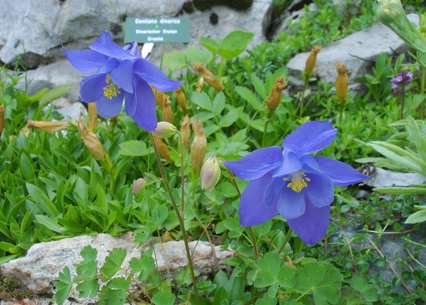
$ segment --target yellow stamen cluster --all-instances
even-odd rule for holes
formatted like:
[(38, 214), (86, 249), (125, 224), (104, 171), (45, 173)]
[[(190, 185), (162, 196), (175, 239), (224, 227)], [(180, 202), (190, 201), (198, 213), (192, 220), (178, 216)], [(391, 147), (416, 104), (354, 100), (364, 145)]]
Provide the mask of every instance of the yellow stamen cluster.
[(119, 91), (120, 87), (113, 83), (109, 74), (107, 74), (106, 77), (106, 84), (108, 85), (103, 88), (104, 96), (108, 98), (109, 99), (111, 99), (116, 96), (120, 94), (121, 92)]
[[(287, 185), (287, 187), (298, 193), (299, 193), (305, 188), (309, 185), (306, 183), (311, 181), (304, 173), (300, 173), (293, 176), (292, 176), (291, 180)], [(284, 178), (283, 180), (285, 181), (289, 181), (289, 178)]]

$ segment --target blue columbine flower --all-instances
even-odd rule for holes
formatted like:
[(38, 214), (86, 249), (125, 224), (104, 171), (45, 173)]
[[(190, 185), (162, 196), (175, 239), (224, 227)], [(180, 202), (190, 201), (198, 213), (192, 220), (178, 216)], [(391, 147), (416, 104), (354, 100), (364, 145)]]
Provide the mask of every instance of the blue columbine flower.
[(125, 111), (127, 115), (131, 116), (138, 126), (148, 131), (153, 131), (157, 125), (155, 97), (149, 84), (161, 91), (172, 91), (180, 87), (181, 83), (168, 78), (154, 65), (147, 60), (141, 57), (137, 43), (128, 44), (123, 48), (114, 43), (111, 36), (108, 32), (104, 32), (94, 43), (90, 45), (88, 50), (64, 50), (65, 54), (72, 65), (83, 73), (93, 73), (88, 76), (83, 76), (80, 87), (81, 99), (86, 102), (96, 102), (99, 115), (108, 118), (118, 115), (125, 100)]
[(241, 226), (251, 226), (264, 223), (278, 214), (287, 219), (289, 226), (306, 244), (311, 245), (322, 239), (328, 228), (330, 216), (330, 205), (334, 199), (334, 193), (333, 186), (344, 186), (362, 181), (368, 178), (344, 163), (324, 157), (309, 155), (330, 146), (338, 130), (333, 128), (330, 121), (316, 121), (305, 123), (285, 138), (282, 144), (284, 150), (277, 146), (258, 149), (237, 161), (232, 162), (226, 161), (225, 165), (237, 176), (242, 179), (250, 180), (241, 197), (239, 209)]

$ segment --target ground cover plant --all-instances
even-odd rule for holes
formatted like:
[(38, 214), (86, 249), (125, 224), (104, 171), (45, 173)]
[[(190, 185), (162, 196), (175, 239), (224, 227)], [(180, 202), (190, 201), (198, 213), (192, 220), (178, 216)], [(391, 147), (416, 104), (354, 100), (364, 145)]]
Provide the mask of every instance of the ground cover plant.
[[(331, 18), (340, 7), (329, 5), (307, 15), (274, 42), (263, 44), (242, 55), (252, 37), (251, 33), (236, 31), (218, 40), (202, 38), (203, 51), (192, 48), (164, 55), (165, 73), (182, 69), (180, 80), (175, 82), (139, 55), (135, 44), (122, 48), (114, 43), (106, 32), (85, 51), (66, 50), (69, 61), (83, 72), (95, 72), (82, 79), (82, 99), (88, 102), (88, 117), (75, 122), (66, 122), (47, 104), (68, 90), (69, 86), (42, 90), (32, 97), (16, 88), (17, 78), (1, 69), (0, 143), (0, 263), (23, 255), (35, 243), (79, 235), (103, 232), (115, 235), (134, 230), (136, 241), (141, 244), (152, 238), (159, 240), (185, 240), (189, 265), (172, 278), (156, 272), (151, 250), (131, 262), (132, 272), (147, 284), (138, 291), (129, 293), (130, 278), (116, 276), (126, 254), (122, 249), (113, 249), (103, 266), (97, 266), (97, 251), (88, 246), (81, 251), (82, 262), (75, 266), (76, 278), (67, 267), (57, 276), (55, 301), (62, 305), (74, 285), (81, 298), (98, 296), (100, 304), (123, 304), (126, 300), (137, 303), (172, 304), (419, 304), (426, 302), (424, 279), (424, 185), (372, 190), (364, 185), (345, 186), (363, 181), (373, 174), (371, 164), (399, 171), (425, 173), (426, 131), (424, 116), (426, 89), (425, 47), (417, 37), (410, 39), (417, 29), (405, 28), (398, 1), (381, 1), (381, 19), (388, 18), (388, 8), (399, 13), (384, 21), (408, 40), (412, 52), (393, 58), (386, 55), (379, 56), (372, 71), (360, 80), (366, 88), (366, 94), (353, 94), (348, 91), (343, 62), (335, 86), (319, 82), (312, 84), (317, 48), (370, 24), (374, 19), (375, 4), (348, 9), (344, 25)], [(225, 261), (230, 268), (207, 277), (198, 277), (193, 267), (187, 241), (199, 239), (213, 241), (235, 251), (235, 256)], [(305, 88), (288, 96), (281, 91), (286, 87), (286, 63), (295, 53), (314, 49), (304, 72)], [(28, 296), (12, 294), (15, 287), (2, 278), (0, 292), (12, 299)], [(388, 246), (399, 244), (405, 256), (394, 253)], [(411, 76), (403, 80), (401, 74)]]

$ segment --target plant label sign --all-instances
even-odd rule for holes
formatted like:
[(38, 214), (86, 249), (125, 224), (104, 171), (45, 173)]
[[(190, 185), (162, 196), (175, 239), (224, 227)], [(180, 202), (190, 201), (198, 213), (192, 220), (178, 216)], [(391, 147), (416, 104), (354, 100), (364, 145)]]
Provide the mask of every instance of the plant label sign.
[(135, 41), (139, 43), (188, 43), (190, 40), (190, 20), (188, 16), (184, 16), (182, 17), (151, 17), (131, 18), (127, 18), (125, 24), (125, 42), (131, 42)]

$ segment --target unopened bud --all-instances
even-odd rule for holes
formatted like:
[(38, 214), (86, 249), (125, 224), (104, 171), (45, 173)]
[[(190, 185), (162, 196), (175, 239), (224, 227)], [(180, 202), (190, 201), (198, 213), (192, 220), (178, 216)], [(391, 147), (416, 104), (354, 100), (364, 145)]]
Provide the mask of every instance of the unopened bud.
[(88, 103), (88, 126), (91, 131), (95, 131), (97, 126), (98, 112), (97, 114), (96, 103), (91, 102), (93, 103)]
[(68, 128), (68, 123), (64, 121), (50, 122), (52, 121), (35, 121), (29, 120), (27, 123), (27, 127), (30, 129), (36, 129), (48, 132), (54, 132), (66, 129)]
[(221, 175), (221, 171), (219, 163), (216, 157), (210, 157), (204, 163), (201, 169), (200, 177), (201, 179), (201, 188), (207, 191), (210, 191), (215, 187), (219, 180)]
[(163, 106), (165, 102), (168, 98), (168, 97), (165, 93), (154, 88), (156, 103), (162, 110), (163, 108)]
[(192, 127), (195, 135), (193, 141), (191, 145), (190, 155), (191, 161), (191, 166), (198, 172), (202, 165), (206, 152), (207, 146), (207, 142), (202, 125), (202, 120), (193, 120), (192, 123)]
[(305, 81), (309, 80), (309, 79), (312, 75), (314, 71), (317, 59), (317, 55), (322, 47), (323, 46), (317, 45), (315, 45), (312, 49), (306, 61), (304, 73), (305, 73)]
[(184, 112), (187, 108), (187, 100), (185, 95), (182, 89), (180, 88), (179, 88), (175, 90), (176, 95), (176, 99), (178, 104)]
[(2, 134), (4, 127), (4, 105), (2, 104), (0, 104), (0, 135)]
[(273, 113), (276, 109), (277, 108), (282, 97), (282, 92), (287, 85), (286, 81), (285, 81), (284, 77), (280, 76), (275, 82), (268, 98), (267, 106), (269, 113)]
[(104, 160), (106, 157), (106, 152), (103, 146), (100, 141), (97, 137), (96, 134), (89, 130), (86, 124), (82, 118), (81, 117), (78, 121), (77, 126), (79, 131), (81, 135), (81, 137), (84, 143), (91, 153), (97, 160)]
[(191, 135), (190, 126), (190, 121), (189, 116), (185, 116), (182, 121), (181, 123), (181, 127), (180, 132), (183, 146), (189, 151), (190, 147), (190, 139)]
[(173, 135), (177, 132), (177, 128), (172, 124), (168, 122), (162, 121), (157, 123), (157, 127), (156, 128), (153, 132), (153, 134), (160, 138), (165, 138), (169, 137)]
[(196, 85), (196, 90), (197, 92), (201, 92), (203, 88), (204, 84), (204, 78), (202, 77), (201, 76)]
[(171, 107), (171, 103), (169, 98), (166, 94), (164, 100), (163, 98), (162, 116), (162, 120), (173, 124), (174, 120), (174, 115), (173, 111)]
[(198, 63), (197, 63), (193, 65), (194, 70), (196, 70), (204, 79), (210, 86), (214, 88), (218, 91), (223, 91), (224, 89), (223, 85), (222, 85), (218, 79), (212, 72), (205, 68), (202, 64)]
[(403, 40), (410, 46), (418, 51), (422, 53), (426, 53), (426, 38), (422, 36), (421, 32), (409, 21), (400, 0), (378, 0), (378, 6), (376, 14), (380, 21), (391, 29)]
[(170, 152), (167, 146), (162, 140), (162, 139), (154, 135), (153, 138), (156, 146), (160, 155), (169, 162), (172, 163), (172, 160), (170, 156)]
[(133, 182), (132, 189), (132, 194), (136, 194), (142, 189), (146, 186), (146, 180), (142, 178), (139, 178)]
[(336, 79), (335, 85), (336, 89), (336, 94), (338, 98), (341, 102), (344, 102), (346, 98), (348, 90), (348, 76), (346, 67), (343, 63), (336, 62), (336, 68), (338, 75)]

